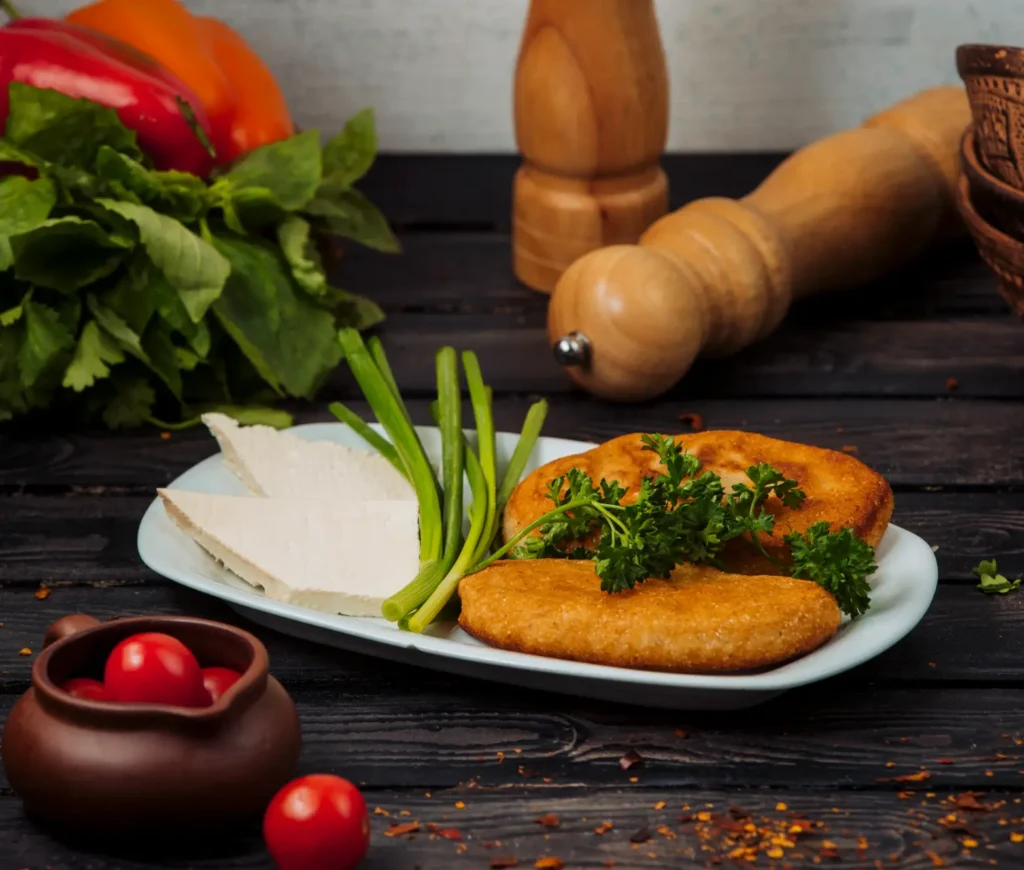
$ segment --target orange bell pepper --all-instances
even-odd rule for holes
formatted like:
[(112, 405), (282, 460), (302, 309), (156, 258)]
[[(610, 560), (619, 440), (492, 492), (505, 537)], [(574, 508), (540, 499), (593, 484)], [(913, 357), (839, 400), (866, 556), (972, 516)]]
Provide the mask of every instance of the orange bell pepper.
[(214, 59), (233, 85), (236, 103), (227, 141), (218, 148), (218, 160), (231, 160), (260, 146), (293, 136), (295, 129), (285, 98), (273, 74), (259, 56), (237, 32), (219, 19), (200, 17), (195, 20), (205, 36)]
[(283, 96), (271, 72), (241, 36), (218, 20), (194, 17), (179, 0), (99, 0), (67, 14), (66, 21), (96, 30), (121, 40), (148, 54), (190, 86), (204, 107), (212, 129), (212, 138), (219, 164), (227, 163), (254, 148), (293, 135), (294, 127)]

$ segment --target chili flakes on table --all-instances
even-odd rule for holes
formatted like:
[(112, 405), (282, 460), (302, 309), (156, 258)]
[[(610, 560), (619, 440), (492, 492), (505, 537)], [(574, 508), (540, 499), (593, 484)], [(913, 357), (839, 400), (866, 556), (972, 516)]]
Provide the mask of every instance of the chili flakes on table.
[(395, 837), (417, 833), (420, 829), (420, 825), (418, 821), (407, 823), (399, 823), (390, 825), (388, 829), (384, 832), (385, 836), (390, 837)]

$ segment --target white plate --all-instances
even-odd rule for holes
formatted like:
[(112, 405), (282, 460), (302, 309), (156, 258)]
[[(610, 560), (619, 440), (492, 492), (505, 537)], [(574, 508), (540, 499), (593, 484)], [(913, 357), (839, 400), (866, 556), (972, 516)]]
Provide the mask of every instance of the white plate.
[[(844, 624), (833, 639), (817, 651), (773, 670), (751, 675), (704, 676), (634, 670), (580, 663), (495, 649), (473, 639), (454, 624), (436, 624), (423, 636), (404, 632), (382, 618), (358, 618), (333, 615), (271, 600), (222, 568), (168, 518), (159, 500), (153, 501), (139, 526), (138, 545), (141, 558), (152, 570), (183, 585), (221, 599), (254, 622), (294, 636), (366, 654), (458, 674), (547, 690), (640, 705), (684, 709), (738, 709), (755, 705), (790, 689), (819, 681), (858, 666), (893, 646), (916, 626), (931, 603), (937, 583), (937, 567), (933, 551), (921, 538), (891, 525), (876, 552), (879, 569), (872, 579), (872, 607), (864, 617)], [(225, 467), (218, 452), (175, 479), (170, 488), (229, 494), (245, 494), (242, 485)], [(342, 423), (300, 425), (290, 431), (309, 440), (330, 440), (368, 450), (360, 438)], [(554, 459), (592, 448), (591, 443), (541, 437), (526, 472)], [(435, 428), (418, 428), (426, 450), (436, 462), (441, 441)], [(517, 435), (498, 433), (499, 462), (509, 456)]]

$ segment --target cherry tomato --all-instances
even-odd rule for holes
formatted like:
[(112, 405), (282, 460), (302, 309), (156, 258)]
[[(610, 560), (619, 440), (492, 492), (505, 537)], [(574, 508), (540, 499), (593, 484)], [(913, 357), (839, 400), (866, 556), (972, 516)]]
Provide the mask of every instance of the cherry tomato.
[(65, 682), (62, 687), (68, 693), (78, 698), (94, 700), (110, 700), (104, 684), (99, 681), (89, 678), (72, 678)]
[(272, 858), (281, 870), (352, 870), (362, 861), (368, 849), (370, 832), (367, 808), (361, 793), (350, 781), (331, 775), (317, 774), (299, 778), (284, 786), (271, 801), (264, 816), (263, 829), (264, 839)]
[(241, 674), (231, 669), (216, 666), (202, 669), (203, 684), (211, 699), (210, 703), (214, 703), (236, 682), (240, 679)]
[(123, 702), (142, 702), (191, 707), (206, 706), (210, 700), (204, 688), (200, 667), (195, 657), (182, 642), (166, 634), (150, 632), (130, 636), (117, 645), (106, 661), (104, 682), (111, 700)]

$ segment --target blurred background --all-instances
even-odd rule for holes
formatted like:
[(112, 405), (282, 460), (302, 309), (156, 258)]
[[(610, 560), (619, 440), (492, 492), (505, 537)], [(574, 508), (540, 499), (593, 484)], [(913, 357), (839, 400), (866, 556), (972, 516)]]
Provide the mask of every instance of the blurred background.
[[(940, 83), (959, 83), (954, 66), (954, 49), (958, 43), (976, 40), (1024, 45), (1024, 3), (1017, 0), (655, 0), (672, 83), (669, 151), (731, 151), (786, 150), (855, 124), (873, 112), (921, 88)], [(514, 152), (511, 112), (512, 76), (528, 0), (187, 0), (191, 10), (225, 19), (244, 35), (277, 73), (299, 125), (336, 131), (356, 109), (369, 104), (376, 109), (382, 151)], [(73, 9), (77, 0), (21, 0), (25, 14), (58, 15)]]

